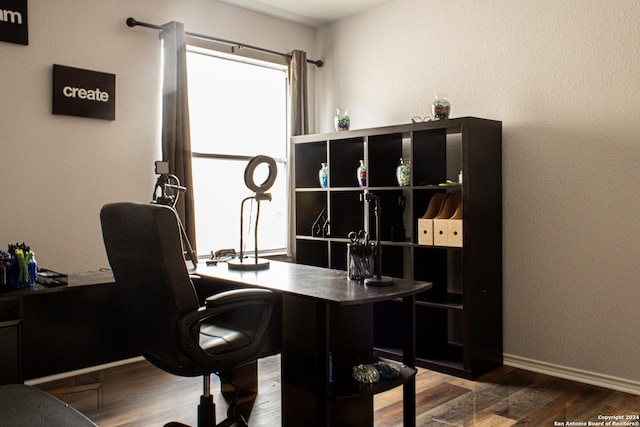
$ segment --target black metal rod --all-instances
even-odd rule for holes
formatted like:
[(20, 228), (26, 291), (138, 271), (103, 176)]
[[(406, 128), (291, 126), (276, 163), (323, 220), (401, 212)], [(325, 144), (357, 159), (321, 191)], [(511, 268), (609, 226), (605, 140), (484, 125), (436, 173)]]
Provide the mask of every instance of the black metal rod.
[[(215, 37), (185, 31), (185, 34), (189, 36), (212, 41), (236, 47), (240, 49), (248, 49), (267, 53), (273, 55), (291, 58), (290, 54), (259, 47), (238, 42)], [(158, 25), (142, 22), (130, 17), (125, 20), (128, 27), (140, 26), (155, 29), (162, 30), (162, 27)], [(319, 67), (323, 66), (323, 60), (315, 60), (307, 59), (307, 63), (311, 63)]]

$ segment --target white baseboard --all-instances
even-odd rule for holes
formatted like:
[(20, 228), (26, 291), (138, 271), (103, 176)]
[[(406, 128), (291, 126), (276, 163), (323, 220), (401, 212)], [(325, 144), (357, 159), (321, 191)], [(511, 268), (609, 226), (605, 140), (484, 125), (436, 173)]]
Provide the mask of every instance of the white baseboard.
[(576, 369), (535, 360), (513, 355), (503, 354), (503, 361), (504, 365), (510, 366), (561, 378), (615, 390), (633, 394), (640, 395), (640, 382), (612, 376)]
[(136, 357), (117, 361), (105, 364), (94, 366), (77, 370), (66, 372), (45, 377), (37, 378), (25, 381), (24, 384), (32, 386), (35, 385), (52, 381), (68, 378), (73, 376), (85, 374), (97, 371), (145, 360), (142, 356)]

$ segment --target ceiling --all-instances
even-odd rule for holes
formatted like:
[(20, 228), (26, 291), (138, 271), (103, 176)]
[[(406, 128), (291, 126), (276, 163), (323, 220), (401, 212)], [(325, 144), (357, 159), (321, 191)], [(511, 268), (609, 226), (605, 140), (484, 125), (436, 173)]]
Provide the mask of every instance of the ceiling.
[(220, 0), (224, 2), (270, 15), (302, 23), (316, 27), (371, 9), (394, 0), (284, 0)]

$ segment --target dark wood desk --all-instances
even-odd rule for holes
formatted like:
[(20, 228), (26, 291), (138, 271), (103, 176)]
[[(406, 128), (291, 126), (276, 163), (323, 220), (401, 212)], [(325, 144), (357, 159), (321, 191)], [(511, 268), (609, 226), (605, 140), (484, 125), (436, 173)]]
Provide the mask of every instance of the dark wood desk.
[[(332, 425), (373, 426), (373, 395), (403, 384), (404, 426), (415, 426), (415, 380), (414, 295), (430, 288), (430, 283), (396, 279), (394, 285), (386, 287), (367, 287), (360, 283), (347, 280), (345, 271), (272, 261), (270, 269), (256, 272), (231, 271), (224, 263), (214, 266), (199, 265), (194, 273), (201, 278), (234, 287), (265, 287), (283, 295), (282, 318), (282, 426), (325, 426)], [(403, 374), (401, 379), (385, 381), (369, 385), (358, 384), (351, 376), (352, 367), (360, 363), (372, 363), (375, 359), (373, 353), (373, 303), (402, 297), (403, 315), (402, 327), (403, 343)]]
[(0, 293), (0, 383), (18, 383), (28, 380), (130, 358), (140, 354), (126, 344), (121, 332), (117, 327), (118, 308), (115, 283), (110, 270), (69, 273), (68, 286), (49, 288), (36, 284), (30, 288)]

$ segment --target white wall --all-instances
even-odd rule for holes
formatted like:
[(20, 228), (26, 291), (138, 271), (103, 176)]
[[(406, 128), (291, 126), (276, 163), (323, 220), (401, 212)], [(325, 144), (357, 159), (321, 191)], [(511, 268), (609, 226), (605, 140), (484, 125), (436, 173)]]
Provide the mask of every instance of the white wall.
[(441, 2), (421, 0), (398, 0), (387, 5), (319, 29), (318, 50), (326, 65), (317, 73), (318, 131), (331, 131), (335, 107), (350, 108), (352, 129), (410, 122), (412, 116), (430, 114), (430, 104), (436, 92), (446, 92), (452, 104), (452, 116), (479, 116), (503, 121), (504, 225), (504, 346), (505, 355), (640, 383), (640, 317), (638, 306), (640, 299), (640, 231), (640, 95), (639, 72), (640, 6), (636, 0), (542, 0), (528, 3), (503, 0)]
[[(157, 31), (140, 27), (131, 29), (124, 24), (128, 15), (145, 22), (160, 24), (173, 20), (184, 22), (187, 31), (215, 36), (286, 52), (296, 49), (305, 49), (314, 58), (314, 31), (306, 27), (251, 12), (212, 0), (137, 0), (133, 1), (29, 0), (29, 46), (24, 46), (0, 42), (0, 147), (0, 249), (10, 243), (25, 242), (31, 245), (41, 266), (60, 271), (79, 271), (108, 267), (99, 224), (99, 211), (103, 203), (126, 200), (147, 202), (151, 199), (154, 181), (153, 162), (160, 159), (161, 47)], [(52, 68), (53, 63), (116, 74), (116, 118), (115, 122), (51, 114)]]

